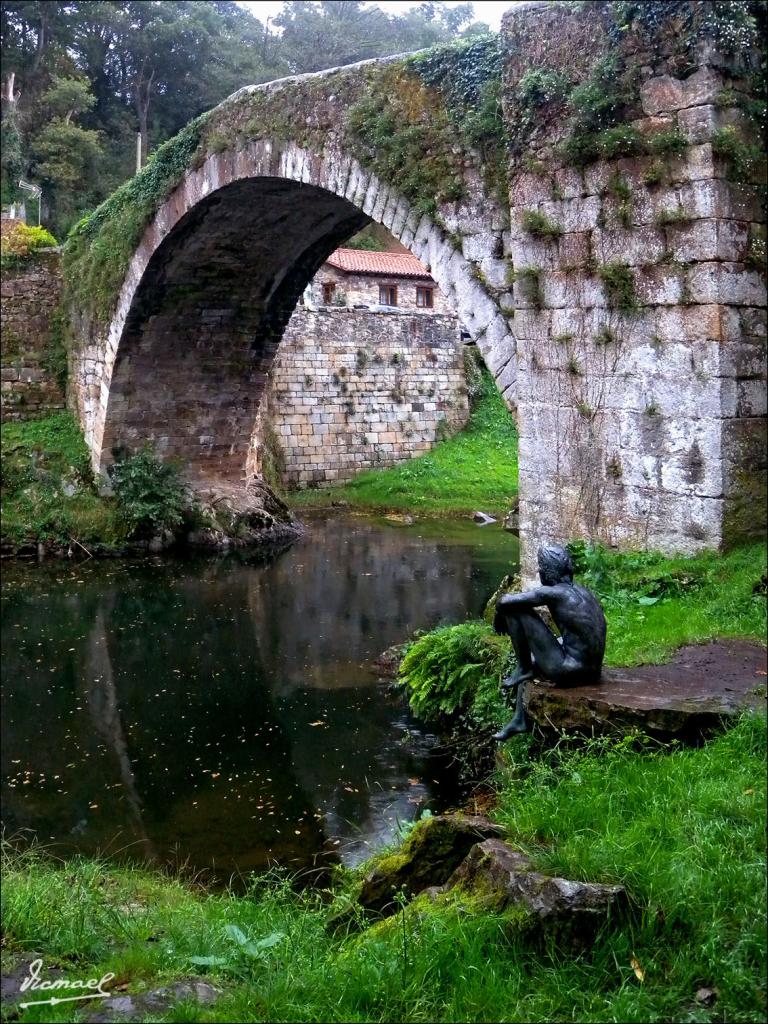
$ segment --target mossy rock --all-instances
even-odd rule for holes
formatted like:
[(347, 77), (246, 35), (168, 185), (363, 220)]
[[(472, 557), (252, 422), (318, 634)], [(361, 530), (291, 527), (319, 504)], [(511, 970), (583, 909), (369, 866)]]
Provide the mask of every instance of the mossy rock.
[[(376, 861), (363, 880), (356, 902), (363, 911), (387, 916), (397, 911), (400, 904), (399, 897), (409, 900), (427, 888), (444, 884), (474, 845), (491, 837), (498, 837), (503, 830), (482, 816), (456, 814), (436, 816), (420, 822), (398, 851)], [(350, 915), (346, 914), (343, 920), (336, 924), (348, 923)]]

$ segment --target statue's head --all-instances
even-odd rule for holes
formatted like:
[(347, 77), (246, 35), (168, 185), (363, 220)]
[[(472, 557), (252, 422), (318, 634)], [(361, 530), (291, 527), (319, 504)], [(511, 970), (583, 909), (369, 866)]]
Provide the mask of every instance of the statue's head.
[(539, 548), (537, 554), (540, 580), (544, 586), (552, 586), (565, 580), (570, 582), (573, 578), (574, 568), (570, 554), (565, 547), (558, 545), (547, 545)]

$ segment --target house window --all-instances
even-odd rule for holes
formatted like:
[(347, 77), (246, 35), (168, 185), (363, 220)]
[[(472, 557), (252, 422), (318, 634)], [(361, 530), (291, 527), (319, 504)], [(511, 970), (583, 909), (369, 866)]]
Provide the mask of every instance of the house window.
[(379, 290), (379, 304), (386, 306), (397, 306), (397, 287), (389, 285), (380, 285)]
[(416, 289), (416, 303), (417, 307), (429, 308), (433, 308), (434, 304), (433, 296), (434, 288), (425, 286), (418, 286)]
[(333, 282), (324, 282), (322, 285), (322, 300), (324, 305), (328, 305), (332, 303), (337, 285)]

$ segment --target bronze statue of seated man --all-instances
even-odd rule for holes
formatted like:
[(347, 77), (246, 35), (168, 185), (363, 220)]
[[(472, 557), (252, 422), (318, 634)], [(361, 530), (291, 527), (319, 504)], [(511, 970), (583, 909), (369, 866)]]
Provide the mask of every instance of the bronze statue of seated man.
[[(581, 685), (599, 682), (606, 643), (606, 622), (601, 605), (590, 591), (573, 581), (573, 562), (567, 549), (557, 544), (538, 548), (538, 563), (541, 586), (524, 593), (503, 595), (496, 604), (494, 627), (497, 633), (509, 633), (517, 659), (517, 668), (512, 676), (505, 677), (501, 685), (503, 690), (518, 690), (514, 718), (492, 738), (502, 742), (517, 733), (527, 731), (522, 684), (536, 677), (549, 680), (558, 686)], [(547, 608), (561, 635), (557, 637), (534, 609), (542, 606)]]

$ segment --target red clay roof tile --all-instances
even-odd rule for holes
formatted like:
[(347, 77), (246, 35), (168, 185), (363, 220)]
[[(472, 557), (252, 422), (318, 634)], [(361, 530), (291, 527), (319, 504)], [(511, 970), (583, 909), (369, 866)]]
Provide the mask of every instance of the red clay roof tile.
[(339, 248), (325, 261), (332, 266), (349, 273), (384, 275), (392, 277), (401, 277), (431, 279), (431, 275), (416, 257), (410, 253), (381, 252), (343, 248)]

